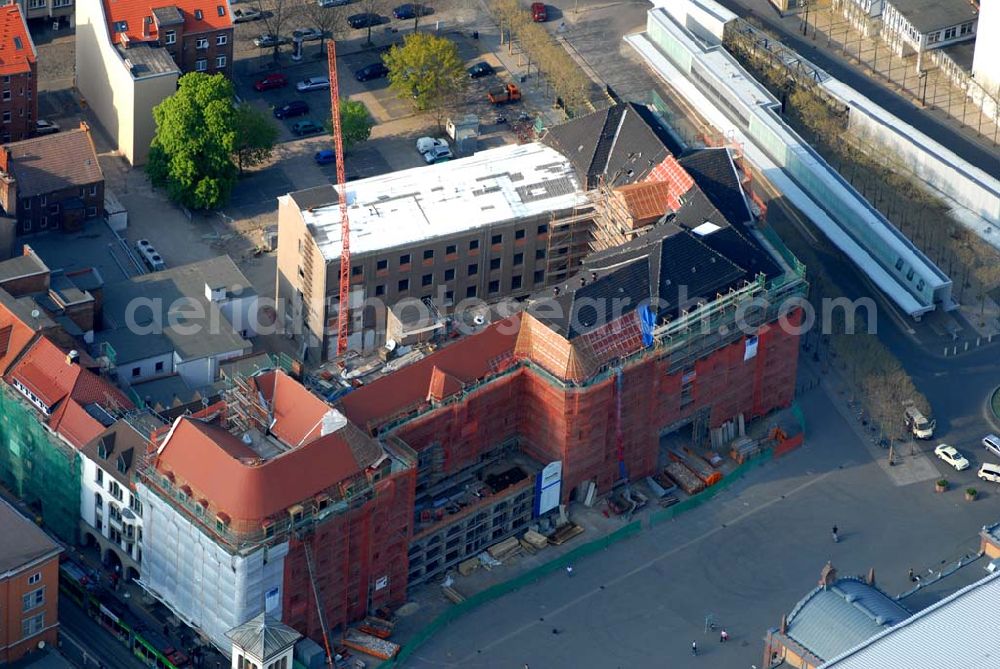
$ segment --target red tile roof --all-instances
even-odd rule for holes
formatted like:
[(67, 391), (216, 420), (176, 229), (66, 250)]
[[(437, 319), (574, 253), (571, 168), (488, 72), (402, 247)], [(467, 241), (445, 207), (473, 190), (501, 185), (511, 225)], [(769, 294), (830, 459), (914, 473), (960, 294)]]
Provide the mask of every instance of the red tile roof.
[(273, 434), (288, 445), (295, 447), (320, 436), (323, 417), (329, 412), (331, 407), (303, 386), (284, 373), (272, 372), (251, 378), (263, 396), (271, 405), (271, 411), (274, 422), (270, 429)]
[(380, 378), (344, 396), (340, 404), (347, 418), (360, 426), (368, 429), (428, 400), (429, 395), (444, 397), (460, 390), (463, 384), (469, 384), (498, 370), (500, 365), (513, 354), (520, 324), (520, 313), (508, 319), (493, 324), (482, 331), (445, 346), (427, 357)]
[(4, 306), (0, 303), (0, 338), (3, 344), (0, 348), (0, 375), (5, 374), (10, 366), (30, 343), (34, 335), (34, 331)]
[(80, 404), (71, 399), (63, 402), (55, 412), (50, 416), (48, 424), (51, 429), (62, 436), (77, 448), (82, 448), (88, 442), (96, 438), (106, 430), (105, 426), (90, 416)]
[[(149, 34), (143, 35), (147, 17), (152, 20), (153, 10), (163, 7), (176, 7), (184, 18), (184, 33), (200, 33), (231, 28), (232, 24), (228, 2), (223, 0), (103, 0), (108, 29), (113, 42), (119, 43), (119, 32), (115, 26), (124, 20), (127, 34), (130, 40), (145, 41), (157, 38), (157, 29), (155, 21), (148, 26)], [(196, 18), (196, 13), (200, 9), (202, 19)], [(223, 16), (218, 15), (220, 6), (223, 11)]]
[(351, 440), (366, 439), (355, 427), (349, 424), (337, 431), (311, 441), (271, 459), (262, 462), (256, 453), (218, 422), (227, 407), (220, 403), (194, 415), (178, 417), (160, 448), (155, 467), (161, 472), (173, 474), (178, 485), (190, 485), (194, 499), (207, 499), (214, 513), (224, 513), (235, 522), (262, 521), (359, 474), (362, 470), (352, 451)]
[(13, 75), (29, 72), (36, 59), (35, 48), (17, 3), (12, 3), (0, 9), (0, 75)]

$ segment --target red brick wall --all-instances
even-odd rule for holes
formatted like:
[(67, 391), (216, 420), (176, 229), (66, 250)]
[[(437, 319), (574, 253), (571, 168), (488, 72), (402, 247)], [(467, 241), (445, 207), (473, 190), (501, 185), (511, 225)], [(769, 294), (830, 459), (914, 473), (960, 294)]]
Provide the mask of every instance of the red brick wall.
[[(51, 645), (56, 644), (58, 639), (57, 615), (58, 605), (58, 556), (54, 556), (42, 565), (18, 572), (8, 578), (0, 580), (0, 664), (15, 661), (36, 648), (39, 640)], [(44, 622), (43, 629), (51, 628), (41, 634), (22, 640), (22, 622), (39, 614), (44, 614)], [(45, 588), (44, 605), (26, 612), (22, 611), (22, 596), (41, 587)], [(41, 572), (41, 578), (38, 583), (30, 584), (29, 579), (33, 574)]]
[(33, 133), (34, 123), (37, 118), (37, 71), (36, 64), (32, 62), (30, 73), (6, 76), (0, 76), (0, 143), (14, 142), (29, 138)]

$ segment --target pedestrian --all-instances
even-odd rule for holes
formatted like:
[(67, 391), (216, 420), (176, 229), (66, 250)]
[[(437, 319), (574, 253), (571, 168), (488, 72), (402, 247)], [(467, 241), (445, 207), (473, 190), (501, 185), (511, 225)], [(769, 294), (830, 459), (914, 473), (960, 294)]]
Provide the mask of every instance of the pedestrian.
[(913, 568), (909, 568), (908, 573), (908, 577), (911, 582), (915, 582), (916, 580)]
[(724, 628), (720, 633), (720, 642), (723, 643), (727, 642), (729, 638), (728, 632)]
[(832, 529), (832, 536), (834, 544), (839, 542), (838, 529), (838, 528), (835, 524)]
[(691, 652), (693, 656), (697, 656), (698, 654), (697, 643), (696, 641), (692, 641), (691, 648)]
[(566, 568), (567, 575), (570, 577), (574, 576), (573, 575), (573, 567), (569, 564)]

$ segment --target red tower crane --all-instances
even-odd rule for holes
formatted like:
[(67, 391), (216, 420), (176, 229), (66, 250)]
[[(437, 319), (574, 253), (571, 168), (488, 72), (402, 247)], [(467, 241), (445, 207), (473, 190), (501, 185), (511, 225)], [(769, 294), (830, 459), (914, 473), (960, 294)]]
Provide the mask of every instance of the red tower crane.
[(346, 352), (349, 327), (350, 271), (350, 258), (349, 239), (350, 235), (345, 170), (340, 108), (339, 86), (337, 73), (335, 40), (331, 39), (327, 44), (328, 73), (330, 85), (331, 108), (337, 179), (339, 190), (338, 198), (341, 217), (341, 230), (342, 246), (340, 262), (337, 332), (337, 354), (341, 355)]

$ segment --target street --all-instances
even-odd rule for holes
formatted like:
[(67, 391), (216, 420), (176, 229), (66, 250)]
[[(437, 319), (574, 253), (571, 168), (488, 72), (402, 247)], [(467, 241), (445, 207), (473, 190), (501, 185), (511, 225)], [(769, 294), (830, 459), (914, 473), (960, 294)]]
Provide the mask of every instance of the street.
[(108, 669), (139, 669), (146, 666), (110, 633), (91, 619), (76, 605), (63, 596), (59, 603), (59, 616), (61, 627), (62, 653), (81, 667), (95, 667), (102, 666)]

